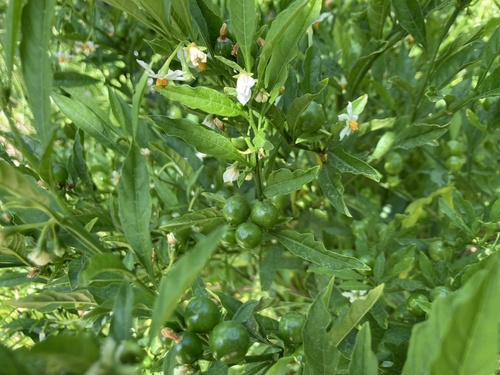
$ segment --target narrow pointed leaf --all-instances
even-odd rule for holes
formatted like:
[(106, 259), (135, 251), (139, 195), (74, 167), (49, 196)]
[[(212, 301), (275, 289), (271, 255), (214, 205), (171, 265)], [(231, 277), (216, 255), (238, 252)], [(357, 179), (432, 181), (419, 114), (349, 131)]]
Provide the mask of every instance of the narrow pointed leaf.
[(357, 375), (361, 374), (366, 375), (378, 375), (378, 361), (376, 356), (371, 349), (372, 342), (371, 337), (371, 332), (369, 322), (365, 322), (361, 328), (357, 335), (349, 368), (349, 375)]
[(352, 217), (345, 203), (344, 198), (344, 187), (341, 181), (341, 173), (335, 168), (329, 164), (324, 164), (318, 176), (318, 181), (321, 187), (323, 193), (333, 205), (336, 210), (345, 215), (349, 217)]
[(257, 18), (255, 2), (254, 0), (229, 0), (227, 4), (236, 40), (239, 46), (239, 50), (243, 55), (245, 63), (245, 67), (248, 72), (251, 72), (253, 60), (252, 62), (251, 50), (254, 43), (256, 43), (254, 36), (256, 29), (256, 18)]
[(48, 144), (52, 136), (53, 128), (51, 122), (51, 117), (50, 96), (53, 78), (49, 52), (49, 46), (52, 36), (52, 26), (56, 0), (31, 0), (23, 7), (22, 18), (22, 38), (20, 48), (23, 75), (28, 95), (28, 100), (33, 116), (35, 125), (41, 142), (44, 147)]
[(220, 159), (233, 160), (247, 164), (247, 161), (229, 139), (222, 135), (204, 126), (196, 124), (188, 120), (179, 119), (174, 121), (169, 119), (155, 119), (157, 125), (161, 127), (168, 135), (174, 136), (182, 139), (187, 143), (196, 148), (199, 152), (213, 156)]
[(8, 7), (4, 26), (5, 28), (4, 44), (5, 62), (9, 83), (11, 80), (12, 68), (13, 68), (15, 52), (16, 50), (17, 40), (22, 11), (23, 3), (22, 1), (8, 1)]
[(238, 103), (234, 101), (224, 94), (211, 88), (200, 86), (194, 88), (188, 85), (183, 84), (178, 86), (169, 85), (164, 87), (156, 86), (155, 90), (169, 99), (178, 102), (183, 105), (193, 109), (198, 109), (206, 113), (226, 117), (233, 117), (245, 114), (244, 113)]
[(371, 179), (375, 181), (379, 181), (380, 177), (379, 173), (375, 169), (365, 162), (349, 154), (340, 148), (335, 148), (334, 150), (328, 153), (329, 157), (328, 161), (332, 166), (338, 170), (343, 173), (360, 174)]
[[(106, 253), (99, 253), (88, 258), (78, 276), (78, 282), (80, 286), (87, 286), (92, 281), (96, 280), (97, 276), (104, 274), (108, 275), (110, 273), (119, 274), (128, 276), (132, 273), (127, 269), (120, 258), (114, 254)], [(110, 276), (106, 276), (107, 279)]]
[(221, 232), (222, 231), (218, 230), (209, 234), (207, 237), (179, 259), (168, 273), (162, 277), (160, 284), (159, 292), (154, 304), (152, 320), (150, 330), (150, 341), (154, 338), (175, 310), (179, 299), (192, 284), (210, 258), (213, 251), (217, 248)]
[(398, 133), (394, 141), (394, 148), (400, 148), (409, 149), (427, 144), (433, 144), (440, 137), (448, 131), (449, 124), (442, 125), (432, 124), (414, 124), (407, 127)]
[(132, 145), (131, 149), (125, 159), (117, 188), (118, 194), (118, 212), (123, 231), (130, 245), (131, 249), (148, 272), (153, 278), (152, 253), (152, 243), (150, 231), (150, 221), (152, 213), (152, 202), (150, 192), (150, 180), (146, 162), (141, 154), (140, 150), (136, 145)]
[(124, 281), (121, 286), (116, 297), (111, 320), (109, 335), (118, 343), (124, 340), (128, 340), (132, 339), (133, 318), (132, 313), (134, 301), (134, 293), (129, 281)]
[(392, 0), (392, 4), (398, 20), (403, 28), (414, 37), (417, 42), (425, 49), (427, 49), (427, 41), (425, 23), (421, 7), (418, 0)]
[(368, 13), (368, 23), (372, 32), (372, 35), (377, 39), (381, 39), (384, 25), (389, 14), (391, 6), (390, 0), (370, 0), (368, 4), (367, 15)]
[(384, 284), (382, 284), (369, 291), (367, 295), (362, 299), (358, 299), (353, 302), (348, 312), (338, 321), (336, 323), (331, 332), (331, 339), (337, 347), (345, 337), (359, 322), (369, 311), (377, 301), (383, 295)]
[(358, 269), (360, 270), (369, 269), (366, 265), (355, 258), (341, 255), (332, 251), (326, 250), (322, 242), (315, 240), (313, 235), (309, 233), (300, 233), (290, 230), (284, 230), (273, 234), (282, 244), (286, 248), (293, 254), (322, 267), (326, 267), (336, 271), (344, 269)]
[(207, 208), (196, 212), (189, 213), (177, 218), (171, 220), (160, 228), (170, 231), (177, 231), (188, 228), (195, 227), (204, 227), (217, 225), (222, 224), (225, 220), (221, 212), (215, 210), (211, 208)]
[(309, 310), (303, 331), (304, 347), (304, 351), (307, 365), (309, 368), (309, 373), (317, 375), (335, 375), (338, 362), (340, 358), (340, 354), (337, 350), (328, 333), (328, 329), (332, 321), (332, 317), (329, 310), (330, 300), (334, 283), (334, 278), (332, 277), (329, 283), (316, 297)]
[(263, 193), (269, 198), (278, 195), (285, 195), (300, 189), (306, 184), (312, 181), (318, 173), (320, 167), (318, 165), (307, 170), (295, 170), (293, 172), (286, 168), (280, 169), (271, 173), (267, 181), (267, 185)]

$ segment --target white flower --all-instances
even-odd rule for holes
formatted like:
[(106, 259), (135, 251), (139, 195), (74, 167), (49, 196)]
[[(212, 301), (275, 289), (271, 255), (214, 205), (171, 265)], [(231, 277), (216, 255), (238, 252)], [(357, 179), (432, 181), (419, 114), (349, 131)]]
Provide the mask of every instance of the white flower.
[(233, 165), (233, 166), (227, 168), (225, 172), (223, 174), (223, 180), (225, 183), (230, 182), (236, 181), (238, 178), (240, 173), (239, 172), (238, 167)]
[(251, 88), (255, 85), (255, 81), (249, 73), (243, 72), (238, 76), (236, 86), (237, 98), (240, 103), (244, 106), (250, 100), (251, 94)]
[(187, 73), (181, 70), (174, 70), (168, 69), (168, 72), (165, 74), (159, 72), (155, 73), (147, 63), (141, 60), (137, 59), (138, 64), (145, 69), (146, 72), (149, 77), (156, 78), (156, 84), (166, 86), (169, 80), (185, 81), (187, 79), (183, 76)]
[(338, 116), (339, 121), (344, 121), (346, 122), (346, 126), (344, 127), (340, 133), (340, 140), (341, 140), (346, 136), (350, 135), (350, 134), (353, 130), (357, 130), (358, 126), (358, 115), (353, 114), (352, 109), (352, 103), (348, 102), (347, 110), (347, 114), (342, 114)]
[(167, 241), (169, 246), (171, 247), (175, 247), (177, 242), (176, 238), (174, 234), (175, 233), (168, 233), (167, 236)]
[(207, 54), (201, 51), (198, 47), (194, 46), (193, 46), (188, 49), (189, 62), (187, 63), (193, 67), (197, 67), (201, 70), (205, 70), (207, 66)]
[(53, 55), (59, 62), (60, 63), (69, 63), (73, 57), (71, 54), (64, 53), (60, 51), (56, 51), (58, 52), (54, 52)]
[(37, 251), (35, 250), (28, 255), (28, 259), (34, 264), (38, 266), (44, 266), (49, 263), (50, 259), (49, 255), (47, 252), (43, 251)]

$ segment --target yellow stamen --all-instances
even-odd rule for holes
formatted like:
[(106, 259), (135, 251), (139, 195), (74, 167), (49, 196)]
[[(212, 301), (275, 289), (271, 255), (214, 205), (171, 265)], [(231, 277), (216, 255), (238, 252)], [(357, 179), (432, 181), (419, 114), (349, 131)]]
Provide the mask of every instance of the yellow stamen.
[(199, 62), (198, 64), (198, 68), (201, 70), (206, 70), (207, 68), (207, 63), (205, 62)]
[(167, 86), (168, 84), (168, 80), (164, 78), (158, 78), (156, 81), (156, 85), (161, 86)]
[(350, 129), (355, 130), (357, 130), (358, 126), (358, 122), (354, 120), (350, 120), (349, 123), (349, 125)]
[(60, 58), (58, 59), (60, 63), (62, 63), (66, 60), (62, 57), (58, 57)]

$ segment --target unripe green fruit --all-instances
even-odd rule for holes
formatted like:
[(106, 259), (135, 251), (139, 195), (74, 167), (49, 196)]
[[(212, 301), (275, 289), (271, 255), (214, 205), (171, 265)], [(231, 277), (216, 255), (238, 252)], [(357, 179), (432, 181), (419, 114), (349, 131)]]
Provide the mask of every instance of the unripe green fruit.
[(263, 234), (261, 228), (253, 222), (245, 222), (238, 226), (236, 230), (235, 235), (236, 241), (238, 245), (245, 249), (252, 249), (258, 246), (262, 239)]

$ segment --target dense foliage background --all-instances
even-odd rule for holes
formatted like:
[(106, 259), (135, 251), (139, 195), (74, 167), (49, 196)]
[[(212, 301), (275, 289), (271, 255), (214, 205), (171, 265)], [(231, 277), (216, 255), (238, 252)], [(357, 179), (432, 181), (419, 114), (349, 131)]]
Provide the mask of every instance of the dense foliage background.
[(497, 1), (441, 0), (113, 0), (107, 1), (45, 0), (0, 0), (1, 34), (0, 201), (1, 372), (8, 374), (351, 374), (447, 374), (488, 375), (499, 373), (498, 312), (500, 308), (500, 126), (500, 5)]

